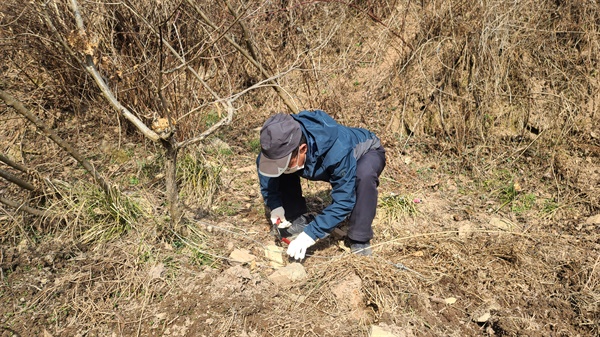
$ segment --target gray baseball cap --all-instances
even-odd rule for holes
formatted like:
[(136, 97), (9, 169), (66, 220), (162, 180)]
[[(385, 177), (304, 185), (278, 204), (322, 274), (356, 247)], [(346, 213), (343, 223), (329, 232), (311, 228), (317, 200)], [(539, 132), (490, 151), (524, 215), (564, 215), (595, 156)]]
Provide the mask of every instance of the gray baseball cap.
[(300, 144), (301, 137), (302, 133), (300, 124), (288, 114), (282, 113), (278, 113), (266, 120), (260, 132), (261, 153), (259, 161), (259, 173), (268, 177), (279, 177), (285, 170), (288, 166), (291, 159), (291, 154)]

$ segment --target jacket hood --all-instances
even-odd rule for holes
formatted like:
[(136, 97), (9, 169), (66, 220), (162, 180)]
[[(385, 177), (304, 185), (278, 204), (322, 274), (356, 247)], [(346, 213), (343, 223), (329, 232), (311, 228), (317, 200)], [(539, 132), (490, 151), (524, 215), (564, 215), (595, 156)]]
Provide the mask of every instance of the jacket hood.
[(291, 116), (301, 124), (304, 133), (307, 141), (308, 151), (306, 159), (305, 166), (307, 168), (312, 172), (317, 158), (327, 153), (336, 141), (338, 137), (338, 132), (339, 124), (332, 118), (324, 112), (320, 110), (316, 110), (312, 111), (304, 111)]

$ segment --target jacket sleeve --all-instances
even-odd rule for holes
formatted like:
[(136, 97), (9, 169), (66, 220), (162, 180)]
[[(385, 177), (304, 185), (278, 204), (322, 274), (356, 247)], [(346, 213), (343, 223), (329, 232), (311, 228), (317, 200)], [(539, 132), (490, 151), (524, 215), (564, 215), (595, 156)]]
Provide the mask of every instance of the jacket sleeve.
[(256, 161), (257, 168), (257, 172), (259, 180), (261, 193), (264, 201), (264, 204), (272, 210), (278, 207), (282, 206), (281, 196), (279, 192), (279, 177), (275, 178), (268, 177), (261, 175), (258, 169), (258, 165), (260, 156), (260, 153)]
[(344, 156), (332, 170), (330, 182), (332, 187), (331, 195), (332, 199), (332, 203), (327, 207), (305, 228), (305, 232), (313, 239), (322, 238), (328, 234), (352, 212), (356, 202), (355, 188), (356, 174), (356, 160), (351, 152)]

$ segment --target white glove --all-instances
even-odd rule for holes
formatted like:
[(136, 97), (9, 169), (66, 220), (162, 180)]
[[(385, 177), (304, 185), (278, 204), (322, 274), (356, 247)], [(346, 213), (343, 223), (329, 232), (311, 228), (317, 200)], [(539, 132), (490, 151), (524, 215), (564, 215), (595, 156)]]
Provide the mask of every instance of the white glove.
[(285, 210), (281, 206), (274, 209), (270, 212), (270, 219), (273, 225), (274, 224), (278, 225), (278, 228), (286, 228), (290, 226), (291, 226), (291, 222), (287, 221), (285, 217)]
[(314, 240), (304, 232), (303, 232), (298, 235), (298, 237), (292, 241), (289, 245), (286, 253), (291, 257), (297, 260), (302, 260), (305, 256), (307, 248), (315, 244), (315, 240)]

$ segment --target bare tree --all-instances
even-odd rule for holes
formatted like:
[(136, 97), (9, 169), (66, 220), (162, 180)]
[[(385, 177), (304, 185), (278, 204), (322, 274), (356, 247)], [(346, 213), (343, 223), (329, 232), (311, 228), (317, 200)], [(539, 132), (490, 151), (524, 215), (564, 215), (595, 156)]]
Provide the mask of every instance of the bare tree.
[[(60, 34), (54, 24), (47, 5), (43, 4), (45, 21), (68, 52), (77, 59), (93, 79), (104, 96), (114, 109), (130, 122), (148, 139), (161, 144), (165, 154), (165, 178), (166, 192), (172, 223), (176, 228), (182, 214), (178, 206), (178, 190), (176, 178), (177, 157), (180, 150), (203, 140), (221, 127), (230, 123), (234, 113), (233, 101), (242, 95), (232, 95), (228, 98), (220, 96), (204, 79), (185, 56), (189, 51), (181, 49), (182, 37), (178, 37), (174, 40), (180, 44), (179, 48), (175, 47), (164, 38), (161, 25), (155, 27), (131, 8), (129, 8), (155, 37), (159, 41), (160, 47), (159, 51), (160, 67), (156, 90), (159, 102), (157, 112), (153, 113), (154, 117), (150, 128), (143, 121), (130, 111), (118, 100), (100, 72), (94, 61), (97, 45), (94, 39), (95, 34), (90, 32), (86, 29), (80, 8), (77, 0), (70, 0), (71, 9), (76, 26), (76, 30), (66, 37)], [(163, 68), (163, 60), (167, 57), (173, 58), (180, 63), (180, 67), (186, 70), (213, 98), (213, 104), (221, 106), (225, 113), (220, 120), (198, 135), (179, 141), (175, 137), (178, 125), (172, 115), (171, 106), (163, 94), (163, 76), (166, 72)], [(257, 54), (251, 43), (247, 43), (247, 50), (235, 43), (235, 39), (229, 36), (227, 31), (220, 35), (238, 52), (254, 66), (277, 93), (292, 112), (298, 111), (297, 107), (276, 81), (277, 76), (270, 74), (257, 58)], [(212, 30), (218, 31), (218, 27), (209, 18), (195, 3), (186, 2)], [(229, 10), (242, 29), (244, 36), (250, 35), (247, 28), (239, 22), (238, 15), (230, 4), (226, 3)], [(165, 56), (162, 52), (163, 47), (167, 50), (169, 55)], [(182, 115), (190, 115), (191, 111)], [(205, 49), (211, 48), (210, 43)]]
[[(295, 67), (303, 53), (298, 53), (297, 60), (286, 70), (273, 71), (253, 38), (251, 28), (245, 24), (247, 10), (250, 4), (237, 8), (230, 2), (201, 5), (187, 0), (179, 4), (147, 2), (94, 3), (71, 0), (64, 2), (50, 0), (36, 2), (37, 19), (46, 27), (34, 32), (40, 37), (36, 40), (49, 51), (57, 63), (49, 64), (62, 73), (63, 85), (74, 94), (94, 96), (92, 87), (96, 88), (115, 111), (146, 139), (158, 145), (165, 159), (164, 176), (167, 202), (172, 223), (176, 228), (182, 215), (179, 205), (177, 179), (177, 159), (181, 150), (203, 141), (222, 127), (231, 123), (235, 111), (234, 102), (247, 93), (260, 87), (271, 87), (286, 107), (293, 113), (299, 110), (291, 95), (279, 84), (279, 80)], [(201, 125), (201, 113), (216, 109), (219, 119), (208, 125)], [(97, 170), (89, 170), (108, 196), (112, 191)], [(258, 77), (241, 86), (237, 83), (231, 84), (244, 72), (250, 77)], [(229, 20), (213, 19), (225, 15)], [(31, 82), (37, 85), (36, 79), (31, 77)], [(226, 68), (238, 64), (238, 68)], [(93, 87), (87, 83), (93, 80)]]

